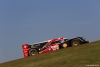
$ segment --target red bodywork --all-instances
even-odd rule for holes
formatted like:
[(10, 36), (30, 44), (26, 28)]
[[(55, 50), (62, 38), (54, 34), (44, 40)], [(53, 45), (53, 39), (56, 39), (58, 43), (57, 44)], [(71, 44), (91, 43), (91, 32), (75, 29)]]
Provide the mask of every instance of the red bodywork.
[(24, 57), (24, 58), (28, 57), (29, 47), (28, 49), (28, 44), (23, 44), (22, 46)]
[[(66, 38), (60, 37), (62, 38), (57, 38), (50, 40), (45, 44), (46, 48), (45, 50), (38, 52), (38, 54), (41, 54), (49, 52), (54, 51), (59, 49), (59, 45), (57, 44), (52, 44), (50, 43), (55, 42), (60, 40), (64, 40)], [(28, 44), (24, 44), (22, 45), (23, 53), (25, 58), (28, 57), (28, 53), (30, 49), (28, 46)]]

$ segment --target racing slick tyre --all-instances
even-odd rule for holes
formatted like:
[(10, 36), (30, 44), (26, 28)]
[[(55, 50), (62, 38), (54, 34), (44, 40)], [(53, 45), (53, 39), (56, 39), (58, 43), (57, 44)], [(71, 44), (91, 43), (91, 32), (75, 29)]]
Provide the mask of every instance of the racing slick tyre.
[(63, 43), (62, 45), (61, 43), (61, 48), (66, 48), (68, 46), (67, 43)]
[(75, 46), (80, 45), (80, 41), (77, 39), (73, 39), (71, 42), (71, 46)]
[(35, 49), (30, 49), (29, 53), (29, 57), (30, 56), (38, 55), (38, 51)]

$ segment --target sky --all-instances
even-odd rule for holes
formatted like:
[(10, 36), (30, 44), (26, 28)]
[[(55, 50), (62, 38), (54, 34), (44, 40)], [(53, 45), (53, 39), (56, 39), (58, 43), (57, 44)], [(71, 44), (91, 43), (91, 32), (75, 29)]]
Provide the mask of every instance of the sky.
[(0, 0), (0, 63), (6, 62), (17, 59), (22, 58), (23, 58), (22, 48), (22, 44), (26, 43), (31, 44), (47, 40), (52, 39), (58, 37), (62, 37), (62, 36), (69, 39), (74, 37), (81, 36), (85, 38), (91, 42), (93, 41), (100, 40), (100, 4), (100, 0)]

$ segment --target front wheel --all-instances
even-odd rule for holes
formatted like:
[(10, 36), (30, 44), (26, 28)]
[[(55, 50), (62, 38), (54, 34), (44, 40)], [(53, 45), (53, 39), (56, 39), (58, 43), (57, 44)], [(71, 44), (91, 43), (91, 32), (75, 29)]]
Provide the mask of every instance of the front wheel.
[(36, 49), (30, 49), (29, 54), (29, 56), (33, 56), (38, 54), (38, 53)]
[(71, 42), (71, 46), (75, 46), (80, 45), (80, 41), (76, 39), (73, 39)]

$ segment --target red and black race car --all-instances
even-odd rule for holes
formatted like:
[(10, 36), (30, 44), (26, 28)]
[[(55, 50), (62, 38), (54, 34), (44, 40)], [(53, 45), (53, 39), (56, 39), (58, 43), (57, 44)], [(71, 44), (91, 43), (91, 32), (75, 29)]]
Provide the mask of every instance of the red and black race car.
[(60, 38), (56, 38), (42, 42), (32, 44), (28, 45), (30, 44), (23, 44), (22, 47), (24, 55), (24, 57), (33, 56), (34, 55), (41, 54), (53, 51), (58, 50), (62, 48), (64, 48), (72, 46), (76, 46), (82, 44), (89, 43), (89, 41), (87, 41), (82, 37), (78, 37), (70, 39), (65, 38), (61, 37)]

